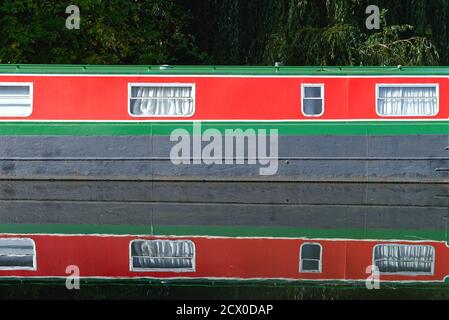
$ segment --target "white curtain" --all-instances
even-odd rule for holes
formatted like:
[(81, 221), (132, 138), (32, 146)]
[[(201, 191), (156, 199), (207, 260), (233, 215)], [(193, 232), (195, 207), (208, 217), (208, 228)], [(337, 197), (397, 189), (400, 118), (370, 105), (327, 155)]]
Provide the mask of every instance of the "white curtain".
[(192, 87), (154, 87), (141, 86), (137, 87), (133, 87), (131, 91), (131, 114), (139, 116), (187, 116), (193, 114), (193, 106)]
[(434, 249), (432, 246), (416, 245), (380, 245), (375, 248), (374, 258), (376, 266), (379, 268), (380, 272), (389, 273), (402, 273), (406, 272), (415, 273), (431, 273), (433, 268), (434, 260)]
[(405, 87), (379, 87), (378, 105), (377, 106), (379, 114), (387, 116), (431, 116), (438, 113), (438, 106), (437, 87)]
[(133, 267), (135, 268), (152, 269), (188, 269), (193, 267), (194, 247), (192, 242), (188, 241), (150, 240), (152, 241), (135, 241), (132, 245), (132, 251)]

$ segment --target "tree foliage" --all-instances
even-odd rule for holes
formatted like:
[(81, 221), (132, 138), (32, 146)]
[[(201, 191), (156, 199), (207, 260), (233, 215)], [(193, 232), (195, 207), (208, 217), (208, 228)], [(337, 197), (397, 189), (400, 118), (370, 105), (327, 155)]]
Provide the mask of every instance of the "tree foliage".
[(413, 32), (413, 27), (409, 25), (404, 25), (400, 26), (386, 26), (382, 32), (375, 33), (369, 36), (359, 49), (361, 64), (366, 65), (437, 65), (439, 58), (438, 52), (431, 41), (424, 37), (413, 36), (409, 37), (401, 37), (402, 34)]
[[(447, 37), (434, 37), (431, 31), (439, 28), (436, 23), (430, 27), (428, 16), (433, 14), (431, 8), (436, 9), (434, 1), (419, 0), (385, 1), (355, 0), (217, 0), (203, 4), (196, 2), (190, 5), (195, 19), (199, 19), (198, 24), (202, 24), (201, 16), (197, 12), (205, 12), (211, 7), (221, 6), (212, 23), (209, 18), (207, 30), (195, 32), (198, 36), (200, 49), (207, 41), (207, 51), (214, 62), (223, 63), (272, 64), (277, 61), (290, 65), (421, 65), (439, 64), (439, 57), (438, 51), (447, 51)], [(371, 4), (377, 4), (382, 9), (382, 29), (371, 31), (366, 28), (365, 21), (368, 16), (364, 10)], [(444, 21), (449, 8), (447, 4), (448, 0), (435, 0), (441, 3), (444, 2), (443, 11), (438, 13), (441, 17), (438, 21), (445, 26), (449, 23)], [(446, 52), (441, 57), (448, 59)], [(442, 28), (443, 33), (446, 34), (446, 29)]]
[(68, 16), (64, 11), (70, 3), (51, 0), (2, 0), (0, 7), (0, 63), (80, 63), (103, 64), (149, 64), (197, 62), (202, 56), (194, 45), (193, 37), (185, 32), (188, 17), (182, 9), (171, 1), (161, 0), (131, 1), (117, 0), (104, 1), (98, 0), (81, 0), (75, 1), (81, 12), (81, 28), (77, 30), (70, 30), (65, 27), (65, 21)]
[[(236, 64), (273, 65), (276, 61), (289, 65), (422, 65), (449, 64), (449, 0), (204, 0), (79, 0), (75, 1), (81, 12), (81, 30), (69, 30), (65, 28), (66, 13), (65, 9), (70, 3), (51, 0), (1, 0), (0, 5), (0, 63), (80, 63), (103, 64)], [(381, 30), (368, 30), (365, 25), (367, 5), (374, 5), (382, 9)]]

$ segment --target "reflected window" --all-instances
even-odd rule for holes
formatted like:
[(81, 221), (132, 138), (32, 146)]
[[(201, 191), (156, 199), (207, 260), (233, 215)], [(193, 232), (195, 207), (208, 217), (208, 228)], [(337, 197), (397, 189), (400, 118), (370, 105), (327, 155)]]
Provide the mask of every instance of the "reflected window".
[(33, 239), (23, 238), (0, 238), (0, 270), (36, 270), (36, 260), (35, 245)]
[(433, 246), (425, 245), (412, 245), (390, 244), (384, 244), (380, 245), (376, 245), (374, 249), (374, 265), (378, 267), (380, 273), (389, 274), (433, 274), (435, 259), (435, 250)]
[(195, 271), (195, 246), (193, 242), (188, 240), (135, 240), (131, 242), (131, 271), (167, 271), (182, 272)]
[(318, 273), (322, 271), (322, 246), (317, 243), (305, 243), (301, 245), (300, 252), (300, 272), (306, 273), (309, 272), (313, 273), (314, 272), (318, 272)]

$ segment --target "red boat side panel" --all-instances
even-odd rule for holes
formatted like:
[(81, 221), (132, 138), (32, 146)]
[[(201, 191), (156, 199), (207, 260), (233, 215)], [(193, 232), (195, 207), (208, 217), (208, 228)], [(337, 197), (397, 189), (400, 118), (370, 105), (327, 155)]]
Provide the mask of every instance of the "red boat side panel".
[[(66, 266), (75, 265), (79, 267), (81, 277), (137, 278), (141, 277), (168, 278), (213, 278), (236, 279), (285, 279), (318, 280), (365, 280), (369, 275), (365, 271), (372, 263), (374, 245), (381, 243), (392, 243), (387, 241), (337, 240), (274, 239), (268, 238), (255, 239), (251, 238), (205, 238), (201, 237), (183, 238), (194, 242), (196, 249), (196, 270), (192, 272), (130, 272), (130, 241), (137, 239), (154, 239), (154, 237), (108, 236), (38, 235), (5, 236), (31, 238), (35, 241), (37, 257), (37, 271), (0, 270), (0, 277), (66, 277)], [(444, 242), (419, 242), (419, 244), (432, 245), (435, 249), (435, 270), (433, 275), (382, 275), (380, 280), (397, 281), (442, 281), (449, 273), (449, 250)], [(299, 273), (300, 246), (304, 243), (321, 243), (322, 249), (322, 273)], [(418, 243), (401, 241), (393, 243), (413, 244)]]
[(430, 119), (434, 118), (441, 119), (447, 119), (449, 115), (448, 105), (449, 101), (449, 92), (448, 87), (449, 83), (449, 79), (445, 78), (429, 78), (422, 77), (418, 78), (352, 78), (348, 79), (348, 90), (349, 94), (348, 107), (348, 119), (405, 119), (420, 119), (420, 117), (382, 117), (377, 115), (376, 110), (376, 84), (439, 84), (440, 110), (438, 115), (434, 117), (425, 117)]
[[(33, 114), (27, 118), (0, 117), (0, 120), (22, 120), (26, 121), (41, 120), (73, 120), (86, 121), (90, 120), (115, 121), (164, 120), (168, 121), (181, 120), (309, 120), (382, 119), (375, 112), (375, 89), (377, 83), (434, 83), (439, 84), (440, 97), (440, 113), (434, 117), (428, 117), (424, 119), (449, 119), (449, 95), (448, 78), (402, 77), (356, 78), (346, 77), (330, 77), (326, 78), (308, 77), (196, 77), (192, 76), (168, 77), (108, 76), (78, 76), (14, 75), (8, 76), (0, 76), (0, 82), (32, 82), (34, 90)], [(196, 112), (192, 117), (182, 118), (133, 117), (128, 114), (128, 83), (196, 83)], [(325, 111), (322, 117), (305, 117), (301, 112), (301, 84), (325, 84)], [(406, 117), (413, 120), (418, 118)]]

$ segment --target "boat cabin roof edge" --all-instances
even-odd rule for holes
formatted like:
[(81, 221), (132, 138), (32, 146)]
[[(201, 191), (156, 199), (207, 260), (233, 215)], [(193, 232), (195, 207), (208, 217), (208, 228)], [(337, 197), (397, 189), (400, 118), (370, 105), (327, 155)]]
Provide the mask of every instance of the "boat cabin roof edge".
[(184, 65), (180, 66), (162, 65), (87, 65), (39, 64), (0, 64), (0, 74), (71, 74), (75, 75), (86, 74), (91, 74), (118, 75), (122, 74), (135, 75), (202, 75), (246, 75), (250, 76), (254, 75), (265, 76), (325, 76), (395, 76), (449, 76), (449, 66), (408, 67), (396, 66), (389, 66), (381, 67), (371, 66), (367, 67), (303, 66), (218, 66), (202, 65), (190, 66)]

